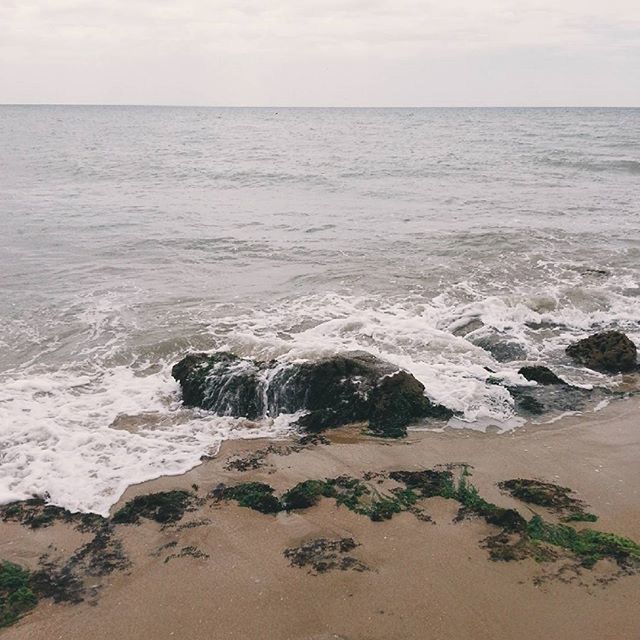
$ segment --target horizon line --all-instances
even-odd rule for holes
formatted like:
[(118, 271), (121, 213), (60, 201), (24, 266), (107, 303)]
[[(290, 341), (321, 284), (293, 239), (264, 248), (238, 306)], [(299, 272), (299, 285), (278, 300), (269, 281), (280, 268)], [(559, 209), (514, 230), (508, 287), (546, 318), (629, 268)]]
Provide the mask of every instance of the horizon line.
[(0, 102), (0, 107), (140, 107), (169, 108), (198, 108), (221, 109), (639, 109), (640, 105), (499, 105), (271, 105), (267, 104), (263, 105), (201, 104), (149, 103), (136, 103), (50, 102)]

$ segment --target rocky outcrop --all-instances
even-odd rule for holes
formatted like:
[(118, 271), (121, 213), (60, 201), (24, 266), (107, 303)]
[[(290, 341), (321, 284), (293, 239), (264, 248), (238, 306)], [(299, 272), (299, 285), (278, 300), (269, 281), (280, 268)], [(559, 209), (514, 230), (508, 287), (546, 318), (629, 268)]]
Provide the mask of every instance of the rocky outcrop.
[(365, 352), (351, 352), (317, 360), (298, 363), (260, 362), (239, 358), (233, 354), (222, 352), (211, 354), (189, 354), (173, 367), (172, 375), (181, 384), (184, 404), (213, 411), (218, 414), (253, 419), (285, 413), (306, 412), (297, 422), (308, 431), (318, 431), (355, 422), (368, 421), (372, 431), (381, 436), (396, 437), (405, 435), (407, 425), (427, 417), (446, 419), (452, 416), (452, 411), (443, 406), (432, 403), (424, 394), (424, 386), (412, 375)]
[(594, 334), (567, 347), (566, 353), (577, 362), (591, 369), (612, 373), (633, 371), (637, 366), (637, 349), (635, 344), (623, 333), (616, 331), (609, 331)]

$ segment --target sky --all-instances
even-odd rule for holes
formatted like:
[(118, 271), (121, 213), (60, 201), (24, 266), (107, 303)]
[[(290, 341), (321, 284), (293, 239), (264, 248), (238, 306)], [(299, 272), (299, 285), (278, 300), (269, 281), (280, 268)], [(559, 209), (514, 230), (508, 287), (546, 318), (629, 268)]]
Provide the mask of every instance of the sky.
[(0, 103), (141, 104), (259, 106), (640, 106), (640, 0), (266, 0), (0, 0)]

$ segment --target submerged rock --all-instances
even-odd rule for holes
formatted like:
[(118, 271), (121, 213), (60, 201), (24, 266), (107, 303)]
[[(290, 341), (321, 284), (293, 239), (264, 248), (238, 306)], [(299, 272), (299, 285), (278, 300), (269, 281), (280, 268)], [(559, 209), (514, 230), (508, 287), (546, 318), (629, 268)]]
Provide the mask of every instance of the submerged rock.
[(489, 335), (473, 340), (473, 344), (489, 352), (496, 361), (501, 362), (519, 361), (526, 359), (527, 355), (525, 348), (521, 343), (514, 340), (506, 340), (496, 335)]
[(573, 344), (566, 348), (566, 353), (577, 362), (591, 369), (613, 373), (633, 371), (637, 365), (637, 349), (635, 344), (623, 333), (616, 331), (607, 331), (594, 334)]
[(515, 402), (516, 412), (527, 417), (534, 415), (541, 415), (548, 412), (563, 413), (583, 410), (589, 405), (605, 397), (608, 392), (604, 389), (598, 388), (590, 389), (573, 386), (566, 383), (558, 383), (554, 384), (539, 384), (534, 387), (524, 387), (509, 386), (508, 389)]
[(181, 383), (184, 404), (213, 411), (218, 414), (256, 419), (262, 416), (276, 416), (283, 413), (307, 412), (298, 421), (307, 431), (318, 431), (360, 421), (368, 421), (373, 432), (388, 437), (398, 437), (406, 434), (406, 425), (426, 417), (449, 418), (454, 413), (445, 407), (432, 403), (424, 394), (424, 386), (412, 375), (365, 352), (350, 352), (303, 363), (258, 362), (239, 358), (233, 354), (223, 352), (211, 354), (190, 354), (173, 367), (172, 376)]

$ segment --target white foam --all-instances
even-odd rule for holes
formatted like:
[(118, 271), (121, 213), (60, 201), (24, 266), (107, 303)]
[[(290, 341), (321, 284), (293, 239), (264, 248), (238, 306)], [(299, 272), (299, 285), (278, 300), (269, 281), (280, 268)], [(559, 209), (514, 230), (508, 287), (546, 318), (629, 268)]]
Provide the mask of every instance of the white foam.
[(15, 381), (5, 381), (0, 392), (0, 422), (3, 426), (0, 438), (0, 503), (46, 494), (50, 502), (75, 511), (91, 511), (105, 515), (128, 486), (163, 475), (181, 474), (197, 465), (203, 454), (215, 454), (223, 440), (232, 438), (281, 437), (289, 432), (292, 415), (255, 423), (240, 419), (226, 418), (180, 408), (177, 384), (171, 378), (167, 367), (153, 375), (137, 375), (132, 368), (121, 366), (87, 375), (69, 372), (41, 374)]
[[(0, 380), (0, 503), (45, 494), (52, 503), (74, 510), (105, 514), (129, 485), (163, 475), (180, 474), (198, 464), (202, 455), (215, 453), (223, 440), (234, 438), (281, 437), (291, 430), (291, 416), (252, 422), (188, 410), (181, 406), (178, 386), (170, 375), (170, 365), (183, 355), (184, 346), (168, 354), (166, 362), (143, 362), (126, 340), (130, 328), (121, 299), (114, 296), (90, 301), (78, 318), (88, 327), (69, 363), (55, 371), (44, 370), (33, 357), (22, 367), (5, 372)], [(601, 326), (620, 325), (637, 342), (639, 337), (640, 299), (627, 298), (612, 288), (592, 291), (594, 297), (578, 303), (575, 290), (562, 283), (546, 286), (544, 292), (523, 289), (503, 296), (489, 296), (467, 281), (430, 300), (418, 295), (397, 300), (332, 294), (302, 297), (279, 304), (225, 316), (210, 308), (211, 346), (258, 359), (278, 359), (283, 362), (314, 358), (348, 350), (365, 350), (412, 372), (425, 386), (428, 396), (460, 413), (449, 427), (507, 431), (518, 427), (524, 421), (514, 416), (512, 396), (496, 380), (508, 384), (528, 384), (516, 371), (522, 363), (501, 364), (471, 341), (490, 333), (520, 343), (527, 350), (527, 360), (549, 364), (568, 381), (587, 386), (611, 381), (598, 373), (572, 367), (568, 360), (559, 360), (567, 343)], [(531, 330), (526, 323), (548, 323), (549, 329)], [(468, 325), (473, 331), (464, 337), (451, 333)]]

